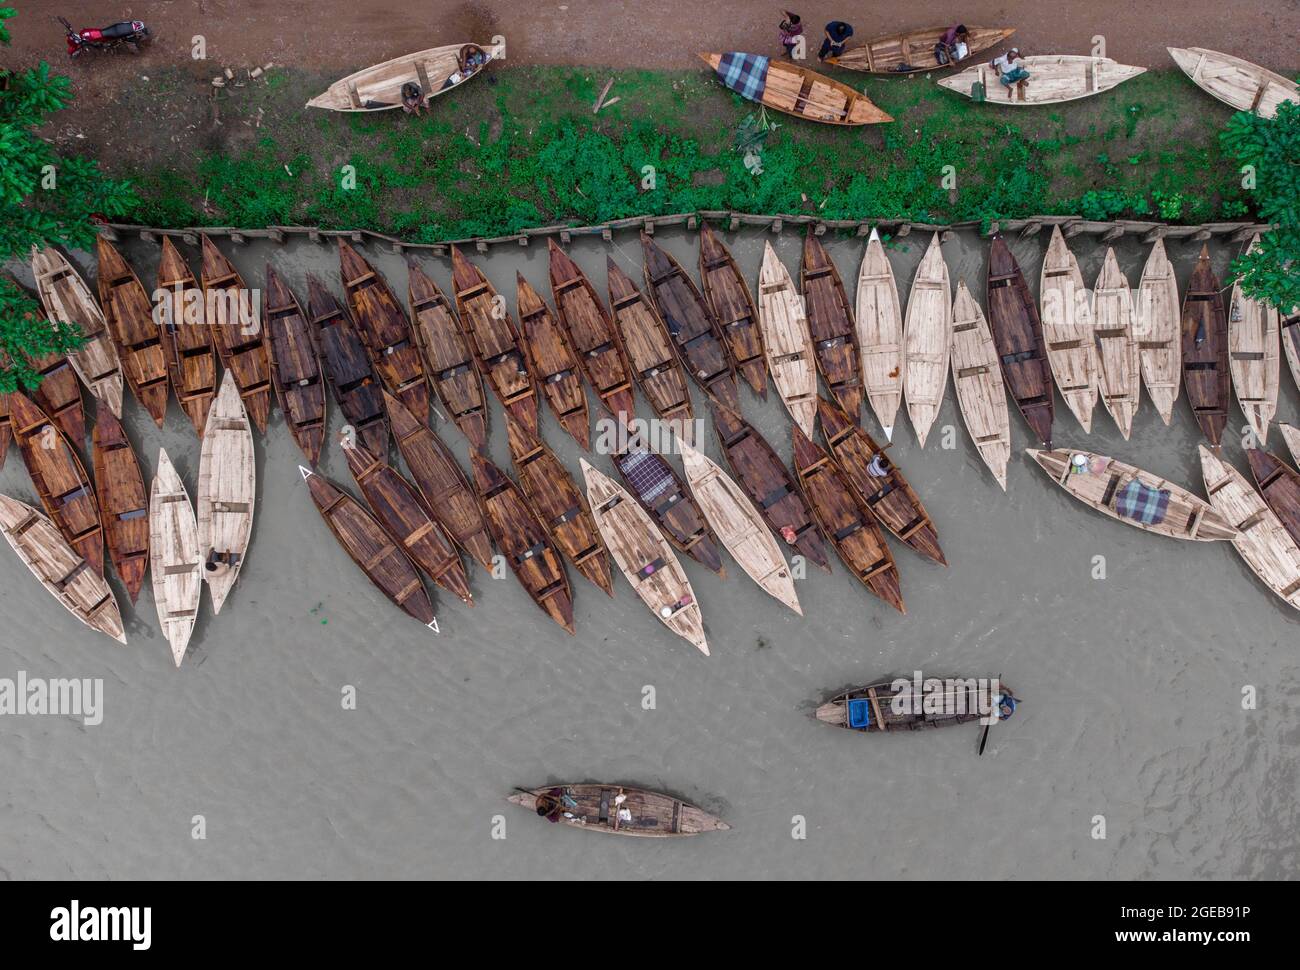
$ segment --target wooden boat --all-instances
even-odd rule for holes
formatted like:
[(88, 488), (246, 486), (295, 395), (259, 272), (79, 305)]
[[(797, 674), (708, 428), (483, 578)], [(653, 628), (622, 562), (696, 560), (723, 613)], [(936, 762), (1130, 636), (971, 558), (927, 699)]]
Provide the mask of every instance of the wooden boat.
[(474, 605), (465, 570), (453, 541), (439, 524), (432, 519), (416, 489), (392, 467), (358, 445), (342, 448), (350, 471), (374, 517), (412, 562), (435, 582), (470, 606)]
[(689, 580), (671, 547), (644, 509), (619, 485), (596, 469), (584, 459), (580, 459), (591, 513), (607, 548), (625, 577), (651, 612), (668, 628), (698, 648), (706, 657), (709, 653), (700, 608)]
[(812, 351), (812, 340), (802, 299), (790, 275), (770, 244), (765, 241), (759, 280), (758, 318), (763, 332), (763, 343), (769, 369), (774, 384), (794, 422), (808, 434), (812, 434), (815, 425), (817, 373)]
[(342, 548), (380, 591), (400, 609), (436, 633), (439, 629), (433, 606), (414, 564), (374, 517), (355, 499), (315, 472), (300, 465), (299, 470), (308, 486), (311, 499)]
[[(897, 412), (903, 398), (905, 350), (903, 316), (894, 274), (877, 231), (873, 227), (860, 268), (855, 298), (857, 338), (861, 354), (867, 397), (887, 440), (891, 440)], [(809, 408), (815, 413), (815, 397), (809, 400)], [(811, 437), (811, 426), (803, 431)]]
[(700, 247), (699, 266), (703, 294), (727, 344), (731, 359), (737, 372), (761, 398), (767, 399), (767, 373), (761, 329), (758, 324), (758, 314), (746, 282), (727, 247), (721, 242), (706, 222), (701, 221), (699, 243)]
[(164, 420), (169, 392), (167, 365), (158, 327), (152, 316), (152, 303), (134, 271), (117, 250), (102, 236), (97, 236), (98, 288), (107, 330), (112, 340), (127, 381), (138, 401), (160, 428)]
[(1259, 493), (1279, 520), (1293, 541), (1300, 544), (1300, 474), (1276, 456), (1259, 449), (1246, 449), (1246, 456)]
[(902, 613), (906, 612), (902, 598), (898, 571), (875, 516), (828, 455), (797, 428), (792, 427), (794, 465), (801, 485), (821, 529), (852, 574), (870, 591)]
[(990, 252), (986, 296), (988, 319), (1006, 386), (1027, 424), (1045, 446), (1051, 446), (1054, 405), (1051, 378), (1044, 348), (1043, 330), (1036, 306), (1019, 265), (1001, 235), (993, 236)]
[(170, 645), (176, 667), (181, 665), (197, 619), (202, 587), (200, 546), (196, 516), (183, 482), (165, 451), (160, 449), (155, 477), (151, 485), (149, 511), (151, 575), (154, 597), (161, 628)]
[(1279, 427), (1294, 462), (1300, 465), (1300, 429), (1285, 423), (1280, 423)]
[(1235, 56), (1199, 47), (1187, 48), (1169, 47), (1168, 51), (1180, 68), (1204, 91), (1237, 110), (1251, 112), (1265, 118), (1273, 118), (1282, 104), (1287, 102), (1300, 103), (1300, 98), (1295, 81)]
[(587, 503), (565, 467), (543, 441), (532, 435), (518, 422), (507, 416), (506, 420), (511, 456), (519, 483), (532, 507), (548, 530), (555, 544), (573, 566), (592, 583), (613, 597), (613, 586), (608, 555)]
[(828, 57), (825, 62), (842, 68), (876, 74), (892, 75), (945, 70), (1001, 43), (1015, 33), (1015, 28), (969, 26), (966, 42), (968, 50), (966, 57), (948, 64), (938, 64), (933, 52), (950, 27), (929, 27), (868, 40), (864, 45), (847, 50), (838, 57)]
[(385, 392), (384, 397), (397, 445), (430, 514), (471, 558), (490, 571), (493, 557), (487, 526), (480, 504), (455, 459), (440, 438), (423, 422), (419, 421), (393, 396)]
[(1220, 446), (1223, 431), (1226, 425), (1230, 382), (1227, 320), (1219, 280), (1212, 270), (1207, 246), (1203, 246), (1186, 291), (1182, 313), (1182, 366), (1187, 398), (1202, 432), (1216, 449)]
[(1002, 489), (1006, 491), (1006, 471), (1011, 449), (1008, 411), (1004, 384), (992, 333), (981, 309), (963, 282), (959, 282), (952, 313), (951, 358), (953, 381), (957, 400), (969, 434), (981, 457)]
[(678, 262), (643, 231), (641, 235), (643, 250), (646, 288), (669, 337), (686, 369), (702, 389), (732, 407), (740, 408), (733, 360), (717, 322), (694, 283)]
[(481, 271), (453, 245), (451, 249), (453, 269), (453, 287), (462, 329), (474, 352), (480, 372), (505, 409), (519, 420), (534, 434), (538, 433), (538, 405), (535, 386), (520, 344), (520, 338), (508, 309)]
[(9, 395), (5, 393), (0, 393), (0, 469), (4, 466), (13, 437), (12, 424), (9, 401)]
[(920, 555), (945, 566), (947, 562), (938, 541), (937, 532), (923, 504), (902, 473), (887, 457), (884, 450), (841, 409), (824, 398), (819, 398), (819, 409), (823, 432), (830, 450), (851, 486), (886, 529)]
[(576, 355), (581, 371), (606, 408), (617, 418), (621, 415), (628, 421), (635, 416), (631, 379), (632, 370), (617, 333), (591, 282), (578, 266), (552, 239), (548, 239), (550, 280), (553, 300), (568, 342)]
[(1090, 434), (1092, 414), (1097, 398), (1097, 371), (1091, 301), (1076, 259), (1068, 247), (1059, 226), (1053, 226), (1051, 239), (1042, 265), (1040, 287), (1041, 319), (1047, 355), (1058, 389), (1085, 432)]
[[(1285, 350), (1288, 364), (1294, 383), (1300, 389), (1300, 306), (1292, 308), (1291, 312), (1281, 320), (1279, 330), (1282, 344)], [(0, 459), (0, 467), (4, 461)]]
[(188, 265), (168, 236), (164, 236), (157, 278), (161, 299), (162, 320), (160, 334), (172, 385), (179, 403), (200, 436), (205, 425), (208, 412), (217, 391), (217, 354), (208, 322), (203, 292)]
[(1181, 345), (1178, 289), (1172, 264), (1167, 257), (1163, 239), (1157, 239), (1145, 264), (1134, 304), (1134, 334), (1138, 347), (1142, 380), (1165, 425), (1170, 425), (1174, 405), (1179, 395), (1181, 380)]
[(256, 494), (255, 456), (249, 420), (233, 371), (227, 370), (209, 415), (202, 439), (197, 494), (197, 521), (204, 582), (208, 583), (214, 615), (218, 614), (237, 580), (251, 536)]
[(308, 274), (308, 315), (316, 336), (316, 342), (325, 376), (348, 424), (354, 429), (357, 439), (369, 453), (379, 457), (387, 456), (389, 433), (382, 386), (374, 374), (364, 346), (354, 328), (348, 312), (317, 278)]
[(85, 420), (79, 380), (67, 356), (55, 353), (29, 357), (30, 365), (41, 377), (40, 383), (33, 393), (33, 399), (54, 421), (73, 443), (80, 448), (85, 443)]
[(501, 550), (509, 567), (535, 604), (558, 625), (572, 635), (574, 631), (572, 596), (568, 579), (559, 554), (549, 535), (549, 531), (519, 488), (484, 456), (474, 451), (471, 455), (475, 487), (484, 508), (486, 520), (496, 546)]
[(715, 71), (726, 86), (749, 100), (761, 103), (766, 107), (807, 120), (837, 125), (856, 126), (889, 122), (895, 120), (866, 97), (847, 85), (794, 63), (775, 60), (762, 55), (734, 51), (722, 53), (699, 52), (699, 57)]
[(541, 297), (524, 278), (521, 273), (517, 273), (517, 305), (520, 322), (521, 343), (528, 361), (528, 369), (537, 381), (548, 404), (559, 423), (584, 450), (590, 448), (590, 418), (576, 355), (568, 344), (560, 325)]
[(481, 377), (470, 344), (462, 330), (451, 305), (435, 282), (413, 262), (408, 264), (409, 276), (408, 294), (416, 341), (422, 352), (429, 381), (438, 399), (474, 449), (484, 451), (487, 446), (488, 417)]
[(103, 535), (97, 495), (77, 453), (65, 435), (38, 406), (20, 392), (8, 394), (12, 418), (13, 433), (30, 476), (47, 514), (75, 552), (100, 576), (104, 575)]
[(312, 329), (298, 299), (268, 264), (266, 273), (267, 285), (263, 307), (265, 336), (273, 383), (281, 409), (293, 438), (307, 459), (314, 464), (318, 462), (326, 431), (326, 391)]
[[(536, 813), (539, 805), (550, 811), (559, 810), (556, 820), (585, 831), (602, 832), (627, 836), (661, 838), (691, 836), (705, 832), (729, 830), (730, 826), (702, 810), (669, 795), (621, 785), (571, 784), (543, 787), (509, 796), (509, 801)], [(629, 817), (626, 821), (620, 815), (620, 809), (626, 810)]]
[(104, 315), (86, 283), (66, 259), (54, 249), (33, 246), (31, 260), (36, 287), (47, 317), (58, 325), (75, 327), (86, 340), (79, 350), (68, 355), (70, 364), (90, 392), (111, 409), (116, 416), (121, 417), (123, 377), (116, 348), (108, 331)]
[(818, 368), (835, 398), (845, 410), (857, 421), (863, 398), (861, 355), (853, 318), (838, 271), (829, 255), (811, 230), (804, 238), (801, 271), (801, 286)]
[(802, 615), (792, 575), (779, 545), (765, 526), (764, 516), (736, 482), (726, 475), (720, 467), (701, 452), (679, 441), (686, 476), (694, 496), (716, 534), (738, 564), (760, 588), (798, 614)]
[(904, 385), (909, 415), (920, 447), (924, 447), (927, 435), (942, 405), (949, 370), (952, 314), (952, 293), (948, 270), (940, 246), (939, 233), (935, 232), (914, 277), (908, 301), (905, 326)]
[[(1266, 444), (1269, 425), (1276, 413), (1280, 374), (1279, 345), (1280, 314), (1277, 308), (1267, 303), (1248, 298), (1237, 280), (1233, 288), (1228, 320), (1229, 367), (1236, 396), (1250, 426), (1262, 447)], [(1256, 232), (1246, 252), (1253, 251), (1259, 246), (1260, 235)]]
[[(1116, 520), (1143, 530), (1172, 538), (1203, 541), (1230, 540), (1236, 536), (1237, 530), (1207, 502), (1185, 488), (1144, 470), (1109, 457), (1072, 449), (1040, 450), (1026, 449), (1026, 453), (1062, 488), (1083, 503)], [(1084, 464), (1074, 464), (1080, 458)]]
[(1239, 533), (1232, 541), (1239, 555), (1264, 583), (1291, 606), (1300, 609), (1300, 548), (1271, 508), (1250, 485), (1243, 475), (1204, 445), (1198, 446), (1206, 488), (1211, 504)]
[(105, 409), (105, 413), (97, 414), (93, 434), (93, 469), (98, 491), (102, 526), (110, 560), (132, 603), (136, 603), (149, 563), (149, 545), (148, 496), (137, 457), (120, 421)]
[(340, 273), (358, 335), (369, 353), (373, 370), (389, 392), (396, 397), (422, 422), (428, 419), (429, 393), (419, 349), (413, 341), (410, 322), (387, 283), (379, 273), (344, 240), (339, 239)]
[(110, 588), (101, 575), (73, 548), (50, 520), (33, 508), (6, 495), (0, 495), (0, 528), (10, 545), (46, 589), (74, 616), (89, 627), (125, 644), (126, 640), (119, 608)]
[(1012, 691), (996, 679), (968, 678), (929, 678), (919, 688), (911, 679), (900, 678), (839, 692), (815, 709), (815, 718), (825, 724), (868, 733), (905, 731), (954, 725), (979, 720), (998, 710), (998, 721), (1008, 719), (1014, 712), (1017, 700)]
[(247, 416), (260, 433), (264, 434), (272, 405), (272, 379), (269, 358), (254, 300), (249, 289), (233, 265), (207, 236), (201, 236), (202, 248), (201, 279), (214, 343), (224, 366), (233, 376)]
[(1133, 420), (1140, 403), (1140, 369), (1138, 343), (1133, 332), (1133, 300), (1128, 280), (1120, 268), (1113, 247), (1108, 247), (1102, 268), (1095, 283), (1092, 298), (1093, 335), (1095, 340), (1098, 382), (1101, 400), (1111, 415), (1125, 440), (1129, 439)]
[(957, 74), (938, 80), (938, 85), (971, 98), (977, 85), (982, 86), (983, 99), (992, 104), (1022, 106), (1060, 103), (1087, 97), (1109, 90), (1124, 82), (1145, 72), (1145, 68), (1122, 64), (1108, 58), (1085, 55), (1029, 55), (1016, 61), (1031, 73), (1026, 87), (1002, 85), (995, 68), (988, 62), (973, 65)]
[(694, 413), (684, 365), (674, 353), (667, 329), (650, 300), (643, 295), (633, 282), (615, 263), (612, 256), (607, 256), (607, 283), (613, 324), (626, 351), (633, 376), (642, 393), (660, 419), (669, 424), (676, 435), (689, 443), (694, 441)]
[[(401, 56), (370, 67), (334, 82), (321, 94), (307, 102), (306, 106), (342, 112), (366, 112), (388, 110), (402, 106), (404, 84), (414, 83), (428, 100), (454, 88), (480, 73), (493, 56), (491, 49), (470, 43), (457, 43), (433, 48)], [(482, 55), (485, 59), (479, 67), (466, 66), (469, 54)]]

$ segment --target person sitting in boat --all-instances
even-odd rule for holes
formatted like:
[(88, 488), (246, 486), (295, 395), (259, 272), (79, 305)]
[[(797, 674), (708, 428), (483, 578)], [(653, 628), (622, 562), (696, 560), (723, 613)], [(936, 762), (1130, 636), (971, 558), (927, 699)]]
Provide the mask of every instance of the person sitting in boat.
[(998, 713), (998, 718), (1003, 721), (1008, 719), (1014, 714), (1017, 702), (1015, 697), (1008, 691), (996, 695), (995, 697)]
[(1022, 56), (1018, 48), (1013, 47), (1008, 52), (992, 61), (991, 66), (997, 71), (1000, 83), (1007, 88), (1010, 96), (1013, 91), (1018, 91), (1022, 101), (1031, 75), (1024, 65)]
[(415, 82), (408, 81), (402, 85), (402, 108), (405, 113), (418, 115), (425, 109), (425, 100), (420, 85)]
[(553, 788), (536, 798), (536, 814), (547, 819), (550, 823), (558, 823), (561, 817), (565, 815), (563, 800), (563, 788)]
[(459, 62), (460, 72), (467, 77), (472, 75), (488, 62), (488, 55), (478, 45), (466, 45), (460, 52)]
[(219, 552), (214, 549), (209, 552), (205, 565), (205, 570), (214, 575), (237, 566), (241, 558), (239, 553), (229, 552)]
[(959, 24), (949, 28), (941, 37), (935, 48), (935, 60), (940, 65), (953, 64), (966, 58), (969, 53), (969, 32), (965, 24)]

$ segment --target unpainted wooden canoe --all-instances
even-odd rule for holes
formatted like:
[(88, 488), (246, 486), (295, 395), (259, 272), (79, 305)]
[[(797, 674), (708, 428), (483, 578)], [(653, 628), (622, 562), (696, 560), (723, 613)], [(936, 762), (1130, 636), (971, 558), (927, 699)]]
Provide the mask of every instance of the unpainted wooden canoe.
[(126, 380), (140, 404), (160, 427), (164, 420), (169, 393), (168, 371), (159, 328), (153, 316), (152, 303), (134, 271), (116, 248), (101, 235), (96, 237), (99, 297), (108, 333), (111, 337)]
[(1203, 433), (1216, 449), (1220, 446), (1226, 422), (1230, 391), (1230, 374), (1227, 320), (1219, 281), (1211, 266), (1208, 247), (1203, 246), (1186, 291), (1182, 312), (1182, 368), (1187, 400)]
[(225, 368), (233, 377), (247, 415), (259, 432), (264, 434), (272, 405), (272, 381), (269, 357), (263, 337), (262, 321), (255, 295), (247, 286), (231, 262), (207, 236), (201, 237), (202, 258), (200, 275), (214, 343)]
[[(40, 377), (40, 383), (33, 393), (33, 399), (55, 422), (77, 447), (83, 447), (85, 439), (85, 420), (79, 380), (66, 355), (54, 353), (28, 357), (32, 367)], [(46, 323), (51, 326), (59, 325)]]
[(156, 283), (162, 295), (160, 304), (161, 318), (160, 333), (173, 389), (180, 404), (198, 435), (202, 434), (209, 409), (217, 391), (217, 353), (208, 322), (203, 290), (184, 259), (168, 236), (164, 236)]
[[(860, 268), (855, 296), (857, 337), (862, 359), (866, 396), (887, 440), (891, 442), (898, 409), (903, 399), (905, 353), (904, 320), (894, 274), (877, 230), (872, 228)], [(808, 405), (815, 413), (815, 397)], [(803, 428), (805, 434), (811, 435), (811, 428)]]
[(423, 354), (426, 373), (436, 396), (473, 448), (483, 452), (487, 446), (488, 417), (482, 381), (474, 355), (452, 307), (437, 284), (412, 261), (408, 266), (409, 275), (408, 294), (416, 341)]
[(1046, 448), (1051, 446), (1054, 405), (1051, 377), (1044, 347), (1043, 330), (1037, 308), (1020, 267), (1001, 235), (996, 233), (991, 243), (986, 294), (988, 320), (1007, 389), (1030, 428)]
[(806, 433), (811, 435), (815, 427), (817, 372), (812, 349), (812, 340), (802, 298), (789, 273), (769, 242), (765, 242), (759, 280), (758, 311), (767, 363), (773, 382), (792, 419)]
[(584, 459), (579, 459), (585, 480), (588, 504), (603, 540), (626, 579), (649, 609), (664, 625), (708, 656), (709, 651), (700, 608), (689, 579), (669, 544), (644, 509), (619, 485), (596, 469)]
[(214, 615), (219, 613), (238, 578), (251, 536), (256, 493), (255, 457), (251, 428), (233, 373), (228, 369), (209, 414), (201, 444), (197, 497), (197, 520), (204, 581), (208, 583)]
[(590, 420), (587, 402), (575, 353), (569, 345), (559, 322), (536, 290), (517, 271), (517, 308), (519, 313), (521, 344), (527, 358), (529, 371), (537, 382), (547, 403), (560, 425), (585, 450), (590, 448)]
[[(1300, 389), (1300, 306), (1292, 308), (1290, 313), (1281, 319), (1279, 329), (1281, 342), (1285, 350), (1289, 368), (1295, 385)], [(0, 465), (4, 464), (0, 459)]]
[(847, 50), (838, 57), (828, 57), (825, 62), (842, 68), (876, 74), (892, 75), (945, 70), (1001, 43), (1015, 33), (1015, 28), (968, 26), (966, 57), (948, 64), (939, 64), (934, 57), (935, 49), (950, 27), (928, 27), (876, 38), (860, 46)]
[(0, 469), (4, 466), (13, 437), (12, 424), (12, 419), (10, 411), (9, 394), (0, 393)]
[(997, 349), (988, 324), (980, 307), (963, 282), (959, 282), (952, 312), (951, 365), (956, 398), (969, 434), (981, 457), (1002, 489), (1006, 491), (1006, 470), (1010, 455), (1009, 413)]
[(265, 336), (273, 383), (280, 406), (291, 434), (306, 458), (314, 465), (319, 459), (327, 427), (325, 384), (311, 326), (296, 296), (268, 264), (266, 272), (267, 285), (263, 304)]
[(1125, 441), (1129, 439), (1133, 421), (1140, 404), (1140, 369), (1138, 343), (1133, 334), (1133, 298), (1127, 278), (1119, 266), (1113, 247), (1108, 248), (1092, 294), (1092, 320), (1096, 352), (1098, 384), (1101, 400), (1112, 417)]
[(1062, 396), (1086, 433), (1090, 433), (1092, 416), (1097, 397), (1097, 367), (1091, 299), (1074, 254), (1070, 251), (1059, 226), (1053, 226), (1051, 238), (1042, 264), (1040, 286), (1041, 320), (1048, 360)]
[(343, 414), (358, 440), (373, 456), (387, 457), (389, 430), (382, 385), (374, 374), (367, 354), (348, 312), (319, 279), (308, 274), (308, 316), (315, 333), (324, 373)]
[(855, 324), (839, 273), (832, 259), (810, 228), (804, 239), (800, 277), (801, 288), (818, 368), (830, 391), (845, 411), (858, 420), (863, 398), (863, 369)]
[(1300, 544), (1300, 474), (1275, 455), (1259, 449), (1246, 449), (1246, 455), (1256, 486), (1270, 508), (1278, 518), (1293, 541)]
[[(1011, 690), (995, 678), (928, 678), (918, 694), (913, 680), (902, 678), (859, 687), (838, 693), (816, 708), (815, 718), (822, 723), (865, 733), (906, 731), (968, 723), (998, 712), (998, 721), (1006, 720), (1014, 713), (1016, 700)], [(933, 683), (935, 689), (927, 690), (925, 684)]]
[[(1234, 284), (1228, 315), (1228, 337), (1229, 365), (1235, 394), (1249, 425), (1262, 447), (1266, 445), (1269, 425), (1276, 413), (1280, 370), (1279, 336), (1280, 316), (1278, 309), (1270, 304), (1247, 297), (1239, 280)], [(1247, 249), (1248, 253), (1258, 248), (1261, 237), (1256, 232)]]
[[(402, 88), (409, 83), (415, 83), (426, 100), (447, 92), (479, 74), (493, 56), (492, 48), (470, 43), (456, 43), (407, 54), (364, 69), (334, 82), (323, 93), (308, 101), (305, 106), (343, 112), (364, 112), (388, 110), (401, 107), (403, 99)], [(483, 55), (486, 59), (481, 66), (467, 70), (465, 57), (471, 53)]]
[(995, 68), (986, 62), (970, 66), (959, 73), (939, 80), (938, 85), (971, 98), (975, 84), (983, 85), (985, 101), (990, 104), (1021, 106), (1059, 103), (1087, 97), (1109, 90), (1124, 82), (1145, 72), (1146, 68), (1122, 64), (1108, 58), (1085, 55), (1030, 55), (1018, 59), (1016, 63), (1031, 72), (1025, 87), (1003, 85)]
[(202, 589), (200, 544), (196, 516), (185, 486), (165, 450), (160, 449), (155, 476), (151, 486), (149, 511), (151, 579), (161, 629), (169, 643), (176, 666), (180, 668), (196, 623)]
[(760, 398), (766, 399), (767, 375), (761, 329), (758, 324), (757, 312), (747, 284), (729, 251), (705, 221), (701, 221), (699, 267), (703, 293), (722, 334), (737, 372)]
[(0, 495), (0, 529), (13, 549), (50, 594), (84, 624), (124, 644), (126, 640), (119, 608), (110, 588), (101, 575), (72, 547), (49, 519), (33, 508), (6, 495)]
[(808, 120), (830, 124), (856, 126), (889, 122), (895, 120), (865, 96), (847, 85), (793, 63), (770, 59), (765, 56), (734, 51), (722, 53), (700, 52), (698, 56), (715, 71), (726, 86), (746, 98), (778, 111)]
[(1134, 336), (1138, 346), (1142, 380), (1152, 401), (1166, 426), (1170, 424), (1174, 405), (1179, 395), (1182, 375), (1181, 358), (1180, 307), (1177, 284), (1172, 264), (1167, 256), (1163, 239), (1158, 238), (1153, 245), (1143, 270), (1134, 305)]
[(1300, 429), (1285, 423), (1280, 423), (1279, 427), (1283, 435), (1284, 440), (1292, 457), (1293, 462), (1300, 466)]
[[(510, 795), (508, 801), (537, 813), (539, 802), (548, 816), (553, 812), (557, 821), (582, 830), (628, 836), (661, 838), (690, 836), (712, 831), (727, 831), (731, 826), (698, 808), (666, 794), (620, 785), (584, 784), (567, 784), (537, 788)], [(626, 810), (626, 819), (619, 813)]]
[(1237, 110), (1251, 112), (1266, 118), (1273, 118), (1282, 104), (1288, 102), (1300, 103), (1300, 94), (1295, 81), (1235, 56), (1199, 47), (1187, 48), (1169, 47), (1168, 51), (1180, 68), (1203, 90)]
[(148, 496), (137, 457), (120, 421), (106, 410), (96, 415), (93, 437), (93, 468), (99, 499), (102, 526), (110, 560), (132, 603), (136, 603), (149, 563), (150, 530), (148, 516)]
[[(1237, 536), (1237, 529), (1208, 503), (1184, 487), (1167, 481), (1152, 473), (1112, 458), (1074, 449), (1039, 450), (1026, 448), (1026, 453), (1062, 488), (1081, 502), (1114, 519), (1139, 529), (1172, 538), (1204, 541), (1231, 540)], [(1073, 463), (1077, 455), (1084, 463), (1076, 467)]]
[(940, 234), (935, 231), (914, 277), (908, 300), (904, 330), (904, 386), (909, 416), (921, 448), (941, 407), (947, 383), (950, 355), (952, 295), (948, 269), (940, 247)]

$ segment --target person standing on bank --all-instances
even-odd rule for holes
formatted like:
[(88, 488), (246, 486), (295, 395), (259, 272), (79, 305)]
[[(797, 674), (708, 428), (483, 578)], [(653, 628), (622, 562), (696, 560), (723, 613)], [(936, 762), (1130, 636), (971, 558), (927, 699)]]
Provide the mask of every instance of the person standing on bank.
[(787, 58), (794, 59), (793, 51), (799, 44), (804, 30), (800, 16), (789, 11), (784, 11), (785, 17), (779, 24), (780, 40)]
[(825, 38), (818, 54), (818, 59), (823, 61), (830, 57), (839, 57), (844, 51), (845, 43), (854, 33), (852, 26), (846, 22), (840, 21), (830, 21), (825, 28)]

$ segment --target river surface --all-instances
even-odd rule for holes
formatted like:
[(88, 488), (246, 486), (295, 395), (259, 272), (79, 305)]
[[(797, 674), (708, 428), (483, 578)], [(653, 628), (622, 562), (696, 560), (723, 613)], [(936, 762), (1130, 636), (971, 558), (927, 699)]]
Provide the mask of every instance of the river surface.
[[(257, 447), (258, 492), (253, 540), (237, 587), (215, 619), (207, 599), (183, 669), (174, 669), (148, 582), (133, 608), (115, 580), (130, 645), (88, 631), (50, 599), (8, 548), (0, 548), (0, 677), (103, 678), (103, 724), (66, 716), (0, 716), (0, 875), (16, 878), (615, 878), (1281, 878), (1296, 873), (1299, 616), (1259, 583), (1228, 543), (1183, 543), (1143, 533), (1086, 509), (1052, 483), (1020, 450), (1034, 444), (1013, 405), (1009, 491), (1000, 491), (969, 441), (951, 389), (924, 451), (900, 411), (893, 455), (929, 508), (951, 567), (943, 569), (892, 543), (909, 612), (903, 617), (865, 591), (839, 562), (798, 582), (802, 620), (762, 592), (729, 560), (726, 581), (684, 559), (705, 615), (711, 658), (665, 630), (619, 576), (612, 601), (571, 569), (578, 635), (569, 637), (535, 607), (515, 580), (471, 568), (476, 609), (439, 593), (440, 637), (392, 607), (333, 541), (297, 472), (301, 457), (277, 411)], [(913, 672), (1003, 677), (1024, 700), (977, 758), (978, 725), (883, 738), (833, 730), (810, 719), (815, 703), (834, 689)], [(546, 823), (504, 801), (514, 787), (590, 779), (669, 790), (725, 818), (732, 831), (681, 840), (608, 839)], [(1099, 406), (1088, 437), (1057, 396), (1056, 442), (1123, 458), (1203, 493), (1194, 420), (1184, 399), (1167, 429), (1145, 395), (1129, 443)], [(199, 443), (174, 399), (161, 431), (127, 393), (125, 419), (149, 481), (164, 446), (194, 495)], [(269, 258), (305, 300), (304, 273), (315, 272), (342, 294), (332, 245), (249, 243), (232, 254), (252, 286)], [(476, 259), (513, 308), (517, 269), (548, 297), (546, 246), (499, 247)], [(571, 250), (603, 295), (607, 249), (639, 281), (640, 244), (631, 233), (575, 241)], [(753, 286), (766, 238), (797, 273), (800, 236), (748, 230), (723, 236)], [(763, 403), (741, 384), (744, 414), (788, 461), (791, 424), (774, 390)], [(987, 241), (961, 233), (943, 247), (952, 273), (983, 300)], [(914, 234), (889, 252), (903, 298), (929, 237)], [(851, 293), (865, 242), (824, 237)], [(542, 433), (580, 482), (578, 447), (547, 411)], [(17, 450), (0, 473), (0, 490), (37, 504)], [(1013, 244), (1035, 292), (1047, 233)], [(1083, 236), (1071, 241), (1089, 286), (1100, 270), (1105, 247)], [(403, 258), (375, 247), (363, 251), (405, 298)], [(693, 272), (697, 261), (694, 234), (661, 231), (657, 238)], [(154, 278), (158, 247), (133, 241), (124, 248), (147, 286)], [(1200, 244), (1174, 240), (1168, 247), (1184, 289)], [(1147, 248), (1127, 239), (1116, 250), (1135, 287)], [(509, 469), (501, 407), (492, 399), (492, 458)], [(1298, 422), (1297, 393), (1284, 366), (1278, 418)], [(320, 471), (351, 487), (343, 454), (331, 445)], [(1236, 402), (1224, 455), (1245, 470)], [(452, 424), (433, 421), (468, 470), (466, 442)], [(423, 267), (450, 293), (450, 261), (423, 257)], [(1215, 271), (1225, 272), (1232, 250), (1214, 242)], [(1242, 709), (1245, 688), (1258, 692), (1255, 709)], [(710, 428), (705, 451), (722, 461)], [(1286, 455), (1276, 429), (1267, 445)]]

